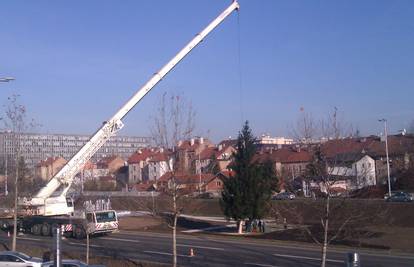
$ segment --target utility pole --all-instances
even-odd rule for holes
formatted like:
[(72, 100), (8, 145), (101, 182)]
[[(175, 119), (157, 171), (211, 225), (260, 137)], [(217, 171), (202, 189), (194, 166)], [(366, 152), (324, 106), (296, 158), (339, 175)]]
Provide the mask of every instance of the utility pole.
[[(8, 196), (8, 155), (6, 150), (5, 157), (5, 196)], [(7, 151), (7, 148), (6, 149)]]
[[(5, 196), (8, 196), (8, 159), (7, 146), (5, 146), (6, 152), (5, 150), (5, 155), (6, 159), (5, 160)], [(13, 77), (2, 77), (1, 79), (0, 77), (0, 82), (8, 82), (13, 81), (16, 79)]]
[(62, 232), (61, 230), (61, 226), (59, 226), (55, 228), (55, 235), (56, 239), (55, 244), (55, 254), (53, 267), (61, 267), (62, 265), (61, 248), (61, 236)]
[(387, 124), (387, 120), (383, 118), (383, 119), (378, 120), (381, 122), (384, 122), (384, 130), (385, 140), (386, 158), (387, 167), (388, 185), (388, 196), (391, 197), (391, 189), (390, 172), (389, 158), (388, 147), (388, 135)]
[(198, 154), (199, 162), (199, 195), (201, 195), (201, 175), (202, 171), (201, 171), (202, 169), (201, 158), (200, 154), (201, 156), (201, 150)]
[(87, 242), (86, 247), (86, 263), (89, 264), (89, 258), (90, 242), (90, 236), (89, 231), (87, 231), (86, 236), (86, 244)]

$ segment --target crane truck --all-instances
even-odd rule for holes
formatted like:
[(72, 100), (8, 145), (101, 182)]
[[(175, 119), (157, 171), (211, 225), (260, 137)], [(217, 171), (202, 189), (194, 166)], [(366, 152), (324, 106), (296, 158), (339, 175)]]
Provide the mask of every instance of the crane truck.
[[(19, 198), (18, 229), (37, 235), (51, 235), (53, 227), (61, 227), (64, 231), (66, 235), (71, 235), (77, 238), (81, 238), (85, 237), (87, 233), (92, 234), (112, 232), (118, 230), (118, 221), (116, 212), (114, 210), (92, 211), (85, 212), (81, 215), (75, 215), (73, 200), (68, 195), (68, 191), (72, 185), (75, 177), (88, 160), (113, 136), (124, 126), (122, 120), (154, 86), (158, 84), (162, 79), (166, 75), (214, 29), (234, 11), (239, 9), (238, 1), (234, 0), (227, 8), (206, 27), (200, 32), (165, 65), (148, 80), (122, 107), (93, 134), (89, 140), (49, 181), (33, 198)], [(11, 225), (12, 219), (10, 215), (0, 219), (0, 225), (6, 226)]]

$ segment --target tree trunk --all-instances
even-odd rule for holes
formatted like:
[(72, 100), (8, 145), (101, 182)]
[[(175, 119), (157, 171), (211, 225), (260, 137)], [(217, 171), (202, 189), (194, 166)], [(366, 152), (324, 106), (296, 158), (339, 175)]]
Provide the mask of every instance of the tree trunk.
[(325, 215), (323, 229), (324, 227), (324, 240), (322, 246), (322, 252), (321, 267), (325, 267), (326, 265), (327, 248), (328, 244), (328, 239), (329, 221), (329, 215), (330, 203), (330, 199), (329, 192), (326, 200)]
[(322, 252), (321, 267), (325, 267), (326, 265), (326, 261), (327, 247), (327, 243), (324, 241), (322, 248)]
[(243, 222), (244, 221), (240, 220), (237, 222), (238, 228), (238, 234), (242, 234), (243, 232)]
[(172, 228), (173, 234), (172, 232), (173, 246), (173, 267), (176, 267), (177, 265), (177, 253), (176, 234), (176, 229), (178, 216), (177, 209), (176, 196), (176, 192), (173, 192), (173, 224)]
[(86, 242), (87, 244), (86, 249), (87, 247), (86, 252), (86, 263), (89, 264), (89, 254), (90, 242), (89, 233), (87, 233), (86, 238), (87, 238)]
[(16, 247), (17, 231), (17, 215), (18, 197), (18, 184), (19, 170), (18, 161), (19, 155), (19, 151), (17, 152), (16, 161), (16, 168), (15, 187), (14, 206), (14, 210), (13, 227), (13, 231), (12, 250), (15, 251), (16, 251)]

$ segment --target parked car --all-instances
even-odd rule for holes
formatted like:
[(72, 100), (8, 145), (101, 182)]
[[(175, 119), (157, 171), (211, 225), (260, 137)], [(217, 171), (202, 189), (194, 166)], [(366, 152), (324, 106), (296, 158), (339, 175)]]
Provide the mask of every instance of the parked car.
[(413, 201), (413, 197), (410, 193), (402, 192), (392, 192), (390, 198), (388, 195), (384, 196), (385, 200), (389, 202), (411, 202)]
[(295, 199), (296, 196), (292, 193), (288, 192), (281, 192), (283, 193), (279, 193), (271, 198), (274, 200), (291, 200)]
[(15, 267), (41, 267), (42, 265), (42, 259), (29, 256), (23, 253), (15, 251), (2, 251), (4, 252), (0, 252), (0, 266)]
[[(106, 267), (103, 265), (89, 265), (79, 260), (62, 259), (62, 267)], [(41, 267), (52, 267), (54, 266), (54, 262), (53, 261), (49, 261), (42, 264)]]
[(205, 199), (212, 199), (214, 198), (214, 194), (210, 192), (204, 192), (206, 193), (202, 193), (198, 195), (198, 198)]

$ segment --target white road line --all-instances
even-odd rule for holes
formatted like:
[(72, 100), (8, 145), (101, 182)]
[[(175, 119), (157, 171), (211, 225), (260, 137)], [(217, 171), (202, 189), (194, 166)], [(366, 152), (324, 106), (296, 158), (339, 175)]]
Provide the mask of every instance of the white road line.
[(102, 238), (100, 239), (107, 240), (122, 241), (128, 242), (141, 243), (141, 241), (128, 239), (118, 238), (114, 238), (104, 237), (106, 238)]
[[(68, 244), (72, 245), (76, 245), (76, 246), (80, 245), (82, 246), (86, 246), (86, 244), (73, 242), (68, 242)], [(88, 246), (92, 247), (103, 248), (103, 246), (95, 245), (91, 244)]]
[[(166, 255), (171, 256), (174, 254), (170, 253), (163, 252), (153, 251), (144, 251), (144, 253), (157, 254), (162, 255)], [(184, 255), (178, 254), (177, 255), (177, 256), (182, 257), (196, 257), (194, 256)]]
[[(278, 254), (272, 254), (275, 256), (280, 257), (293, 258), (302, 259), (315, 260), (319, 261), (322, 259), (318, 258), (310, 257), (295, 255)], [(326, 259), (327, 262), (333, 262), (340, 263), (344, 263), (344, 261), (342, 260)]]
[(189, 245), (179, 244), (176, 246), (181, 247), (186, 247), (195, 248), (206, 249), (215, 250), (224, 251), (224, 249), (223, 248), (209, 247), (203, 246)]
[(414, 257), (413, 256), (397, 255), (387, 255), (379, 254), (363, 253), (363, 252), (359, 254), (361, 255), (369, 256), (382, 257), (394, 258), (403, 259), (414, 259)]
[[(192, 248), (207, 249), (211, 250), (224, 251), (224, 249), (223, 248), (211, 247), (203, 246), (191, 245), (179, 244), (176, 246), (181, 247), (188, 247)], [(106, 240), (110, 240), (121, 241), (130, 242), (141, 243), (141, 241), (128, 239), (118, 238), (113, 238), (105, 237), (100, 239)]]
[(27, 240), (36, 241), (42, 241), (42, 239), (33, 238), (25, 237), (17, 237), (17, 239)]
[(279, 267), (281, 266), (271, 265), (265, 264), (255, 263), (251, 263), (247, 262), (243, 264), (247, 265), (251, 265), (263, 267)]
[(185, 230), (180, 232), (187, 233), (193, 233), (209, 231), (214, 230), (220, 229), (224, 229), (229, 227), (233, 227), (237, 225), (235, 224), (231, 224), (227, 225), (215, 226), (204, 228), (199, 229)]

